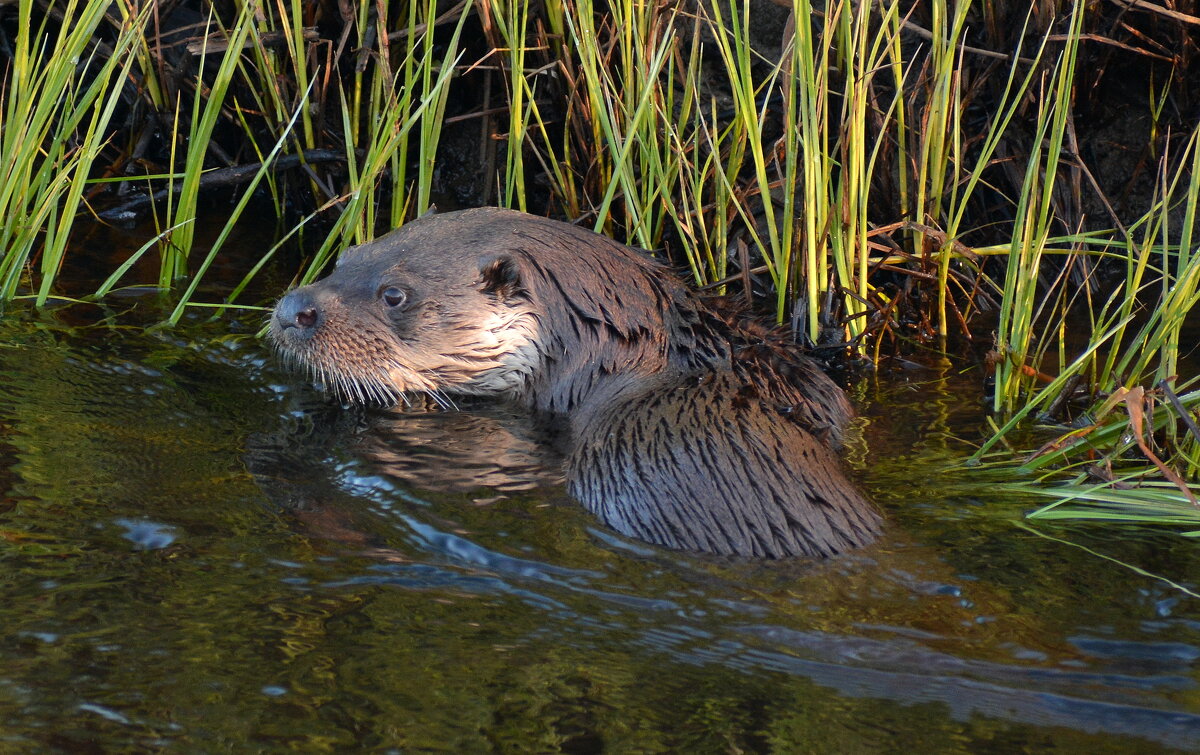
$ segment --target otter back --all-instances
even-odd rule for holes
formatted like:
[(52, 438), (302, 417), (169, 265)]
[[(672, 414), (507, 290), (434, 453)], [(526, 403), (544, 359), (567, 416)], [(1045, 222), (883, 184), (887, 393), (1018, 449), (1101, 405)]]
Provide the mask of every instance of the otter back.
[(394, 403), (407, 392), (422, 391), (445, 402), (451, 394), (492, 396), (524, 406), (564, 426), (567, 442), (566, 475), (570, 492), (609, 526), (621, 533), (673, 548), (752, 557), (827, 556), (870, 542), (880, 530), (880, 515), (845, 476), (834, 452), (851, 409), (841, 390), (807, 359), (716, 315), (672, 273), (641, 252), (574, 226), (507, 210), (485, 208), (422, 218), (367, 245), (346, 250), (331, 276), (291, 292), (278, 303), (269, 329), (279, 353), (349, 400)]

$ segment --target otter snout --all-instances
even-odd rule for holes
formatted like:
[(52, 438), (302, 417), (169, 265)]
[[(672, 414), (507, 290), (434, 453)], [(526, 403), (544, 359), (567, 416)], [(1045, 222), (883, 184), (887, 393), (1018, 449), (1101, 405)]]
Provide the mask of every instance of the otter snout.
[(305, 287), (292, 291), (279, 301), (275, 308), (273, 317), (275, 326), (281, 334), (286, 333), (293, 338), (303, 338), (308, 336), (318, 328), (323, 318), (317, 299), (309, 288)]

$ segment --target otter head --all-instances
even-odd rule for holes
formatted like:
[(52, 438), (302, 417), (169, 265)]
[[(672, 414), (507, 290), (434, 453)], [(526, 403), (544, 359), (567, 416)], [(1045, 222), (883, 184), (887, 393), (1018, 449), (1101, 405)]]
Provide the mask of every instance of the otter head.
[(542, 357), (537, 346), (537, 322), (510, 260), (469, 239), (437, 232), (437, 223), (419, 220), (365, 245), (345, 250), (333, 273), (317, 283), (292, 290), (278, 302), (270, 321), (270, 339), (285, 359), (300, 365), (331, 390), (348, 399), (393, 404), (409, 392), (426, 392), (440, 400), (443, 392), (508, 397), (520, 395)]

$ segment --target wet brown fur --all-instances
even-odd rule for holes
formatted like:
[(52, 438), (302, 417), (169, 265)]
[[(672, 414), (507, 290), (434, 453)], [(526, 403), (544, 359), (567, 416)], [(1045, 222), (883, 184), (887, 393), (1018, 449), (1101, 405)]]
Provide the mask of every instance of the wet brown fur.
[(486, 208), (426, 217), (344, 255), (335, 273), (282, 299), (272, 320), (271, 337), (284, 355), (305, 366), (330, 387), (352, 399), (395, 402), (405, 393), (491, 395), (517, 403), (566, 425), (568, 490), (609, 526), (620, 532), (673, 548), (752, 557), (827, 556), (871, 542), (879, 531), (880, 515), (845, 476), (834, 453), (851, 410), (842, 392), (812, 363), (769, 337), (716, 315), (672, 273), (637, 250), (567, 224), (505, 210)]

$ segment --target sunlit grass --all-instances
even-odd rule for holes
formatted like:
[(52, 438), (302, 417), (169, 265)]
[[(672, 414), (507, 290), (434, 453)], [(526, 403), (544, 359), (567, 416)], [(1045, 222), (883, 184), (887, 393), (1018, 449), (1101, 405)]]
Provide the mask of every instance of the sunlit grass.
[[(148, 14), (125, 18), (115, 45), (103, 56), (94, 42), (93, 33), (105, 20), (106, 3), (78, 3), (73, 0), (62, 8), (63, 14), (75, 22), (54, 28), (49, 17), (34, 20), (31, 3), (20, 3), (17, 34), (4, 87), (0, 94), (0, 302), (34, 289), (39, 306), (47, 300), (67, 250), (70, 233), (80, 209), (93, 162), (108, 137), (107, 128), (120, 97), (119, 83), (133, 63), (132, 53)], [(39, 254), (41, 259), (35, 276), (30, 268)]]

